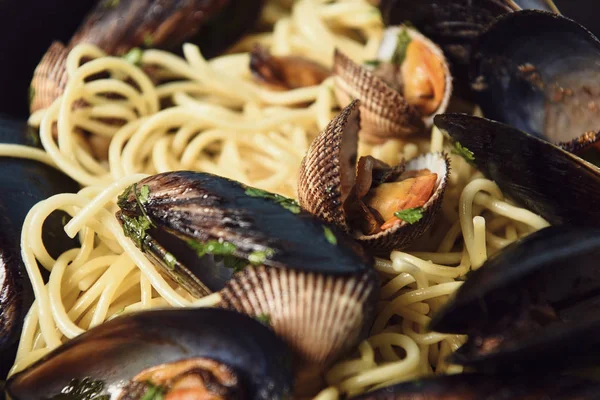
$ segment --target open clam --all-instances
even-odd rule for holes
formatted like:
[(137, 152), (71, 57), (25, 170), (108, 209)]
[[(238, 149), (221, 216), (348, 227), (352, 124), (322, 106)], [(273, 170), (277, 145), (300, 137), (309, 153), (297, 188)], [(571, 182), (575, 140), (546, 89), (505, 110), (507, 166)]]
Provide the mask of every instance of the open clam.
[(452, 77), (443, 53), (434, 43), (414, 29), (406, 26), (396, 26), (386, 30), (377, 58), (362, 65), (357, 64), (337, 50), (334, 56), (335, 92), (342, 107), (347, 106), (354, 99), (361, 100), (362, 139), (369, 142), (380, 143), (390, 139), (421, 132), (432, 124), (433, 115), (446, 111), (452, 91)]
[(325, 224), (298, 206), (293, 200), (208, 174), (188, 172), (173, 172), (149, 177), (127, 189), (119, 199), (121, 210), (118, 215), (126, 233), (164, 273), (196, 296), (219, 290), (222, 307), (231, 308), (253, 316), (267, 316), (273, 328), (290, 346), (304, 363), (320, 366), (329, 364), (365, 336), (374, 313), (374, 304), (377, 298), (378, 280), (370, 258), (364, 255), (361, 247), (343, 232)]
[(600, 41), (586, 29), (574, 21), (559, 15), (538, 11), (520, 11), (500, 18), (480, 37), (473, 51), (471, 71), (471, 84), (478, 97), (478, 101), (486, 117), (508, 124), (556, 144), (576, 140), (567, 148), (577, 150), (582, 148), (582, 141), (589, 142), (592, 138), (589, 133), (583, 138), (577, 138), (587, 132), (595, 132), (600, 129)]
[(498, 184), (504, 193), (533, 211), (541, 215), (552, 224), (569, 224), (579, 226), (600, 226), (600, 169), (580, 158), (546, 141), (518, 130), (510, 126), (482, 118), (459, 114), (436, 115), (435, 125), (450, 137), (458, 152), (487, 176)]
[(356, 156), (362, 114), (359, 101), (355, 100), (340, 113), (314, 140), (302, 162), (300, 172), (298, 193), (301, 206), (312, 213), (350, 233), (362, 244), (374, 252), (381, 253), (407, 246), (430, 226), (441, 203), (449, 174), (449, 159), (442, 153), (432, 153), (421, 156), (399, 166), (391, 167), (371, 157), (364, 157), (357, 161)]
[(598, 295), (600, 288), (598, 260), (600, 253), (600, 230), (563, 227), (548, 227), (510, 245), (490, 258), (481, 268), (473, 272), (441, 312), (434, 316), (429, 328), (442, 332), (467, 333), (469, 337), (467, 343), (451, 356), (452, 362), (472, 366), (484, 371), (513, 370), (554, 370), (569, 367), (574, 368), (597, 364), (597, 354), (593, 350), (599, 345), (600, 319), (598, 315)]
[(99, 326), (66, 343), (26, 369), (10, 378), (6, 389), (13, 400), (35, 400), (76, 391), (88, 393), (88, 398), (121, 400), (158, 399), (172, 400), (186, 398), (223, 400), (234, 399), (263, 400), (290, 397), (293, 387), (293, 381), (291, 353), (272, 331), (256, 320), (232, 311), (214, 309), (174, 310), (148, 311), (117, 318)]

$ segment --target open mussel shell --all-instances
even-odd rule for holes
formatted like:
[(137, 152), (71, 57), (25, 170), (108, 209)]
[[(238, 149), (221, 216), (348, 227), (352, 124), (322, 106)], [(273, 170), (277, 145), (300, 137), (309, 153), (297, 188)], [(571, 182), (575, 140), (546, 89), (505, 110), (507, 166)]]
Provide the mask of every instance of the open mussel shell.
[(451, 356), (452, 362), (473, 366), (484, 371), (512, 369), (532, 371), (540, 368), (544, 370), (587, 366), (597, 361), (597, 353), (591, 350), (600, 345), (600, 318), (598, 314), (598, 296), (600, 285), (598, 260), (600, 256), (600, 230), (563, 227), (546, 228), (510, 245), (494, 255), (479, 269), (473, 272), (441, 312), (434, 316), (430, 328), (437, 331), (470, 334), (467, 343)]
[(541, 215), (552, 224), (570, 224), (580, 226), (600, 226), (600, 169), (578, 157), (548, 142), (503, 124), (482, 118), (459, 114), (436, 115), (435, 125), (449, 136), (458, 151), (489, 178), (495, 181), (506, 194), (532, 211)]
[(298, 194), (301, 206), (320, 218), (336, 225), (353, 235), (360, 243), (373, 252), (382, 253), (405, 247), (422, 234), (430, 227), (441, 204), (450, 170), (448, 157), (441, 153), (426, 154), (409, 161), (406, 165), (393, 168), (397, 170), (397, 174), (426, 169), (437, 175), (432, 194), (421, 208), (422, 218), (413, 224), (403, 221), (399, 221), (391, 227), (374, 234), (367, 235), (350, 225), (350, 217), (344, 207), (357, 178), (357, 155), (358, 135), (362, 121), (362, 115), (358, 99), (344, 109), (330, 123), (314, 140), (302, 162), (300, 170)]
[[(330, 227), (289, 199), (210, 174), (187, 172), (173, 172), (149, 177), (128, 188), (119, 200), (119, 216), (126, 232), (162, 271), (196, 296), (194, 278), (201, 283), (212, 282), (209, 290), (221, 290), (222, 306), (255, 316), (268, 318), (275, 332), (292, 346), (303, 361), (326, 366), (366, 335), (368, 326), (373, 317), (378, 288), (377, 274), (372, 270), (372, 260), (353, 239), (334, 227)], [(146, 219), (153, 225), (141, 233), (127, 226), (139, 226), (140, 217), (143, 223)], [(233, 264), (240, 273), (217, 276)]]
[[(109, 395), (111, 399), (120, 399), (120, 392), (141, 372), (158, 365), (197, 359), (211, 360), (218, 365), (217, 372), (227, 369), (236, 377), (237, 398), (262, 399), (286, 398), (291, 395), (293, 382), (291, 357), (287, 348), (272, 331), (256, 320), (235, 312), (217, 309), (172, 309), (170, 310), (148, 311), (117, 318), (101, 325), (69, 341), (23, 371), (13, 376), (7, 383), (7, 391), (13, 400), (36, 400), (58, 394), (75, 379), (80, 382), (87, 378), (96, 381), (100, 389), (95, 395)], [(211, 381), (205, 381), (205, 385), (209, 388)]]
[(470, 373), (464, 374), (430, 377), (398, 384), (363, 394), (351, 399), (356, 400), (405, 400), (434, 399), (489, 400), (498, 399), (527, 400), (547, 398), (567, 400), (584, 399), (590, 399), (600, 391), (600, 383), (593, 381), (569, 376), (543, 375), (487, 375)]
[(477, 99), (485, 116), (510, 125), (556, 144), (573, 140), (587, 132), (600, 130), (600, 41), (586, 29), (573, 20), (551, 13), (529, 10), (514, 13), (500, 18), (482, 35), (474, 48), (470, 74), (472, 88), (477, 92)]
[(214, 56), (228, 48), (256, 23), (264, 4), (263, 0), (248, 1), (240, 8), (234, 0), (195, 0), (191, 1), (165, 0), (140, 1), (128, 0), (100, 0), (88, 15), (72, 38), (65, 44), (54, 42), (36, 69), (32, 83), (31, 111), (46, 108), (64, 91), (66, 80), (66, 54), (79, 43), (87, 43), (95, 45), (110, 55), (120, 56), (135, 48), (159, 48), (180, 53), (180, 46), (185, 42), (199, 44), (205, 56)]

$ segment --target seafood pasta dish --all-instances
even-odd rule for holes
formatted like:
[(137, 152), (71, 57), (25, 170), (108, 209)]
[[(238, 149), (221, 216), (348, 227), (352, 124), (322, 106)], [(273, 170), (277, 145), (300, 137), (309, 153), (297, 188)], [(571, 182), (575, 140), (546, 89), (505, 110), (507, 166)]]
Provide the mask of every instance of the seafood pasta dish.
[(50, 24), (39, 44), (40, 54), (29, 70), (19, 72), (31, 83), (14, 96), (29, 101), (28, 117), (5, 110), (0, 119), (0, 210), (0, 348), (2, 392), (12, 400), (70, 399), (74, 400), (389, 399), (599, 399), (600, 285), (600, 41), (549, 1), (485, 0), (246, 0), (68, 0), (55, 7), (73, 7), (59, 33)]

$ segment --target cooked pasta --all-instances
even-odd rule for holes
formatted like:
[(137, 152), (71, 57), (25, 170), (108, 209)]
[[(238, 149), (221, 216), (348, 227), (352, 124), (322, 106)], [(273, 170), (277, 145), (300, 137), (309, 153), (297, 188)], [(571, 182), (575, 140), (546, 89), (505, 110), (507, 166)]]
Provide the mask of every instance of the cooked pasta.
[[(125, 234), (115, 217), (117, 197), (126, 187), (150, 174), (179, 170), (203, 171), (231, 178), (252, 186), (295, 198), (299, 165), (313, 138), (338, 111), (330, 78), (318, 86), (279, 92), (266, 89), (254, 80), (250, 72), (248, 51), (255, 42), (266, 44), (274, 55), (301, 55), (330, 67), (336, 46), (358, 62), (374, 58), (384, 30), (377, 10), (366, 0), (298, 0), (289, 12), (276, 1), (269, 2), (263, 16), (264, 24), (273, 24), (272, 32), (246, 36), (229, 54), (207, 61), (195, 45), (185, 44), (182, 57), (158, 50), (145, 50), (136, 66), (124, 58), (110, 57), (92, 45), (79, 45), (72, 50), (67, 61), (69, 80), (64, 94), (49, 107), (30, 116), (29, 124), (38, 127), (44, 151), (14, 145), (0, 145), (0, 155), (34, 159), (59, 168), (83, 187), (77, 194), (59, 194), (35, 205), (26, 218), (21, 239), (22, 254), (36, 297), (25, 321), (13, 374), (27, 366), (64, 342), (105, 321), (125, 313), (160, 307), (206, 307), (219, 303), (218, 293), (198, 300), (163, 277)], [(548, 225), (547, 221), (507, 199), (495, 183), (484, 178), (459, 156), (451, 155), (452, 172), (440, 215), (433, 228), (407, 252), (393, 251), (388, 258), (375, 260), (383, 282), (377, 315), (368, 339), (361, 343), (355, 353), (333, 366), (325, 376), (328, 386), (316, 397), (321, 400), (337, 399), (340, 394), (353, 395), (419, 376), (461, 372), (461, 367), (447, 364), (444, 359), (464, 342), (463, 337), (426, 331), (432, 315), (462, 283), (468, 271), (479, 268), (489, 256), (521, 237)], [(427, 151), (451, 151), (436, 128), (431, 136), (390, 142), (377, 146), (361, 144), (360, 151), (392, 164)], [(52, 259), (42, 243), (42, 223), (54, 210), (63, 210), (73, 217), (64, 228), (69, 237), (78, 237), (81, 246)], [(109, 141), (107, 161), (96, 159), (80, 131), (91, 132), (92, 140)], [(49, 283), (44, 284), (37, 262), (50, 273)], [(157, 84), (143, 70), (149, 66), (161, 79)], [(104, 79), (88, 79), (108, 71)]]

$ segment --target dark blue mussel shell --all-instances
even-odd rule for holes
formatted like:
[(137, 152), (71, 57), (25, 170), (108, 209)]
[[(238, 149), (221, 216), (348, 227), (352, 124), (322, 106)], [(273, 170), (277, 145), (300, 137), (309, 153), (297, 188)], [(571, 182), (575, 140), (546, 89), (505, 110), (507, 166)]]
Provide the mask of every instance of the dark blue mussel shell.
[(103, 382), (103, 390), (97, 395), (112, 393), (112, 398), (116, 398), (115, 392), (143, 370), (158, 365), (193, 358), (208, 358), (232, 368), (238, 375), (249, 400), (285, 399), (290, 397), (293, 387), (292, 362), (290, 352), (274, 333), (259, 321), (235, 312), (219, 309), (172, 309), (156, 311), (148, 311), (121, 317), (105, 323), (71, 340), (25, 370), (11, 377), (7, 384), (7, 391), (13, 400), (37, 400), (57, 394), (74, 379), (82, 380), (88, 378)]
[(598, 355), (596, 350), (600, 343), (600, 229), (582, 229), (564, 226), (546, 228), (510, 245), (490, 258), (481, 268), (473, 272), (446, 307), (435, 316), (429, 328), (437, 331), (469, 334), (468, 342), (450, 357), (453, 362), (472, 366), (486, 372), (511, 370), (532, 371), (544, 371), (569, 367), (584, 367), (597, 364)]
[(470, 162), (486, 175), (490, 179), (494, 180), (507, 195), (554, 224), (567, 224), (594, 227), (600, 226), (600, 169), (572, 154), (546, 141), (518, 130), (510, 126), (485, 119), (461, 114), (445, 114), (436, 116), (434, 122), (437, 127), (450, 137), (451, 142), (456, 146), (460, 145), (463, 154), (467, 154)]

